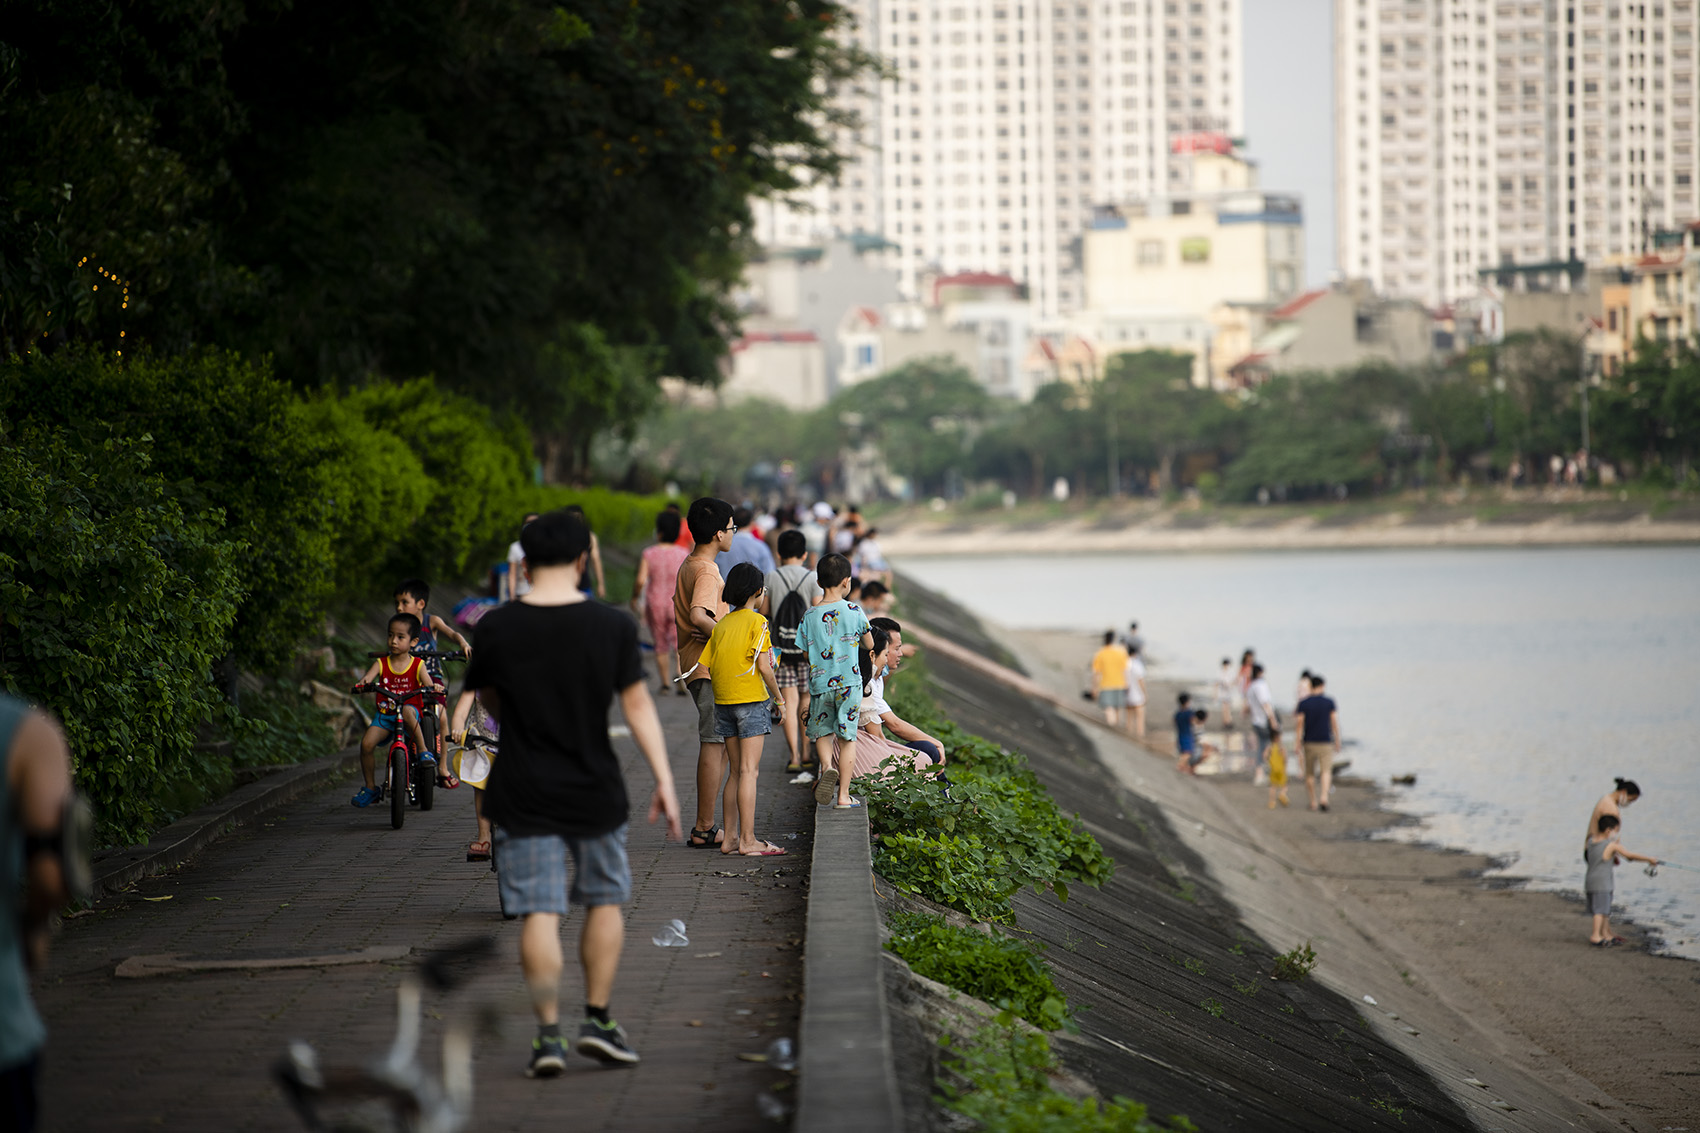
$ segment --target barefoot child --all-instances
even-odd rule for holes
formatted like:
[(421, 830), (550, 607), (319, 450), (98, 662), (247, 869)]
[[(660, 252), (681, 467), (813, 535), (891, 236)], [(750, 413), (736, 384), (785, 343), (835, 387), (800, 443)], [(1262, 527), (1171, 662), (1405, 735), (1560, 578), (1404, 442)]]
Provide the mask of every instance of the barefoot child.
[(710, 672), (718, 734), (726, 745), (729, 774), (724, 791), (723, 809), (725, 829), (721, 853), (748, 856), (779, 856), (788, 851), (755, 837), (755, 818), (759, 762), (765, 736), (771, 731), (770, 704), (779, 701), (768, 622), (755, 608), (764, 593), (762, 570), (754, 563), (744, 562), (732, 566), (723, 588), (723, 599), (732, 610), (717, 623), (701, 658)]
[(808, 611), (798, 627), (796, 640), (808, 656), (811, 705), (807, 729), (809, 738), (814, 741), (822, 770), (814, 792), (817, 804), (847, 809), (861, 804), (849, 795), (850, 774), (841, 776), (835, 760), (841, 749), (847, 758), (857, 734), (864, 679), (858, 664), (858, 646), (872, 650), (871, 624), (859, 606), (847, 600), (852, 583), (849, 560), (837, 553), (823, 556), (817, 569), (817, 581), (823, 593), (820, 603)]
[[(381, 658), (367, 670), (356, 688), (375, 683), (387, 693), (398, 697), (426, 687), (443, 693), (446, 687), (431, 677), (420, 658), (411, 655), (417, 645), (420, 631), (419, 619), (410, 614), (397, 614), (390, 619), (388, 626), (388, 656)], [(377, 701), (377, 710), (361, 741), (361, 762), (365, 785), (351, 800), (353, 806), (363, 808), (383, 800), (383, 790), (375, 783), (374, 752), (377, 745), (388, 740), (400, 726), (406, 727), (419, 752), (426, 752), (416, 703), (403, 704), (399, 716), (393, 711), (385, 711), (386, 705), (393, 710), (395, 703), (379, 694)]]
[(1620, 858), (1658, 865), (1657, 859), (1629, 851), (1616, 839), (1620, 821), (1614, 815), (1604, 814), (1598, 820), (1595, 833), (1590, 837), (1586, 852), (1587, 868), (1585, 879), (1585, 890), (1589, 912), (1592, 916), (1591, 944), (1596, 947), (1609, 947), (1624, 943), (1624, 938), (1612, 934), (1609, 918), (1614, 887), (1612, 869)]

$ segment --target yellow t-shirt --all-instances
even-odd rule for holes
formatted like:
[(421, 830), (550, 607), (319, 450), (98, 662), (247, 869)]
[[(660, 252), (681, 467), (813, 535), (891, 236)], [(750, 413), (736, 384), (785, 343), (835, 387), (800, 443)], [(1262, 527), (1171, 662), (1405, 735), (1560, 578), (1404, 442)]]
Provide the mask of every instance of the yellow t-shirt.
[(720, 620), (703, 651), (701, 662), (709, 671), (716, 705), (730, 705), (762, 702), (768, 700), (768, 693), (757, 666), (758, 655), (771, 648), (768, 620), (752, 609), (738, 609)]
[(1104, 690), (1124, 689), (1128, 687), (1126, 673), (1129, 656), (1121, 646), (1113, 644), (1103, 646), (1093, 657), (1090, 665), (1099, 678), (1099, 689)]

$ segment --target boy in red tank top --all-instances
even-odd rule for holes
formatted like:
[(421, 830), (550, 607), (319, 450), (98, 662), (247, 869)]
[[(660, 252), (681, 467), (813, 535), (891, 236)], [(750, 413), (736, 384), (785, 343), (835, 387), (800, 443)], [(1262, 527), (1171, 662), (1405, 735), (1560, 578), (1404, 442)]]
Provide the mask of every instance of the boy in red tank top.
[[(388, 623), (388, 656), (381, 658), (368, 669), (360, 683), (376, 683), (390, 693), (400, 696), (424, 688), (445, 692), (445, 686), (428, 672), (423, 661), (411, 652), (419, 640), (421, 625), (419, 619), (410, 614), (396, 614)], [(387, 741), (403, 722), (419, 750), (426, 750), (416, 703), (404, 704), (399, 722), (388, 701), (378, 697), (375, 714), (361, 741), (361, 760), (365, 786), (350, 800), (355, 807), (365, 807), (382, 800), (384, 791), (375, 781), (374, 752), (378, 744)]]

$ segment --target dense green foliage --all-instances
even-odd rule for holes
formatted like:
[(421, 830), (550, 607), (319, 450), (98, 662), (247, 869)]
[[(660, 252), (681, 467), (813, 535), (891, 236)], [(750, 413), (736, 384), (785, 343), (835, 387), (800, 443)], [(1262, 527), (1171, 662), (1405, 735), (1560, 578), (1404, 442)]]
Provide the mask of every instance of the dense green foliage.
[(230, 776), (228, 768), (210, 767), (195, 745), (200, 724), (222, 710), (208, 674), (224, 649), (237, 612), (240, 562), (247, 548), (225, 532), (217, 510), (188, 508), (149, 465), (150, 445), (146, 440), (107, 439), (91, 444), (51, 426), (0, 423), (0, 606), (0, 685), (59, 713), (74, 753), (78, 785), (94, 798), (104, 830), (121, 841), (137, 837), (177, 807), (192, 805)]
[(871, 828), (879, 837), (874, 864), (877, 872), (902, 890), (921, 895), (983, 921), (1012, 923), (1011, 897), (1023, 887), (1049, 892), (1066, 901), (1071, 882), (1099, 886), (1112, 875), (1114, 865), (1091, 835), (1061, 813), (1022, 757), (974, 736), (941, 717), (923, 689), (920, 668), (913, 662), (888, 685), (888, 699), (898, 715), (938, 738), (946, 747), (952, 785), (950, 799), (923, 775), (899, 773), (858, 786), (868, 805)]
[[(1230, 502), (1257, 498), (1261, 490), (1280, 500), (1351, 494), (1508, 479), (1518, 470), (1524, 483), (1547, 483), (1549, 458), (1573, 455), (1582, 442), (1576, 343), (1553, 334), (1525, 334), (1462, 355), (1431, 373), (1367, 366), (1338, 373), (1281, 375), (1252, 390), (1221, 393), (1193, 387), (1188, 356), (1154, 349), (1111, 356), (1104, 380), (1083, 388), (1066, 383), (1047, 384), (1026, 405), (995, 401), (953, 364), (938, 360), (917, 361), (845, 391), (813, 414), (747, 402), (717, 410), (665, 411), (637, 431), (633, 444), (607, 446), (602, 465), (616, 475), (674, 476), (736, 492), (752, 485), (750, 469), (792, 461), (800, 483), (839, 484), (847, 453), (870, 449), (919, 496), (964, 492), (995, 505), (1005, 487), (1034, 498), (1049, 493), (1053, 478), (1065, 477), (1075, 492), (1102, 495), (1109, 489), (1112, 461), (1121, 493), (1167, 492), (1192, 487)], [(1684, 344), (1665, 349), (1643, 342), (1634, 364), (1590, 389), (1590, 438), (1594, 455), (1610, 463), (1615, 473), (1661, 484), (1700, 483), (1694, 460), (1700, 445), (1700, 352)], [(976, 497), (974, 484), (996, 487)]]
[(1039, 951), (1039, 946), (998, 933), (989, 934), (947, 924), (942, 918), (923, 914), (895, 914), (891, 919), (892, 936), (885, 946), (904, 960), (914, 972), (962, 991), (1015, 1014), (1042, 1029), (1053, 1030), (1071, 1025), (1067, 1005)]
[(74, 347), (0, 360), (0, 586), (0, 683), (52, 709), (63, 718), (77, 755), (79, 780), (97, 804), (107, 839), (131, 841), (228, 782), (230, 767), (194, 745), (209, 722), (233, 735), (237, 765), (310, 758), (326, 747), (323, 722), (288, 689), (244, 701), (233, 719), (216, 691), (243, 668), (268, 674), (287, 670), (339, 600), (387, 599), (395, 580), (412, 574), (438, 581), (470, 580), (504, 555), (523, 514), (578, 502), (605, 541), (644, 541), (664, 500), (599, 490), (579, 492), (531, 483), (528, 441), (523, 432), (499, 426), (482, 405), (423, 381), (299, 395), (260, 366), (211, 350), (165, 360), (140, 351), (121, 361)]
[(1145, 1105), (1119, 1096), (1108, 1101), (1068, 1096), (1051, 1085), (1050, 1074), (1058, 1067), (1048, 1036), (1019, 1028), (1012, 1013), (1006, 1010), (968, 1041), (954, 1044), (943, 1063), (950, 1076), (940, 1080), (945, 1107), (974, 1121), (984, 1133), (1194, 1133), (1198, 1127), (1178, 1114), (1165, 1121), (1150, 1118)]
[(843, 160), (830, 143), (847, 122), (830, 97), (870, 65), (843, 30), (850, 16), (832, 0), (625, 3), (620, 0), (357, 0), (328, 9), (248, 0), (209, 7), (177, 0), (119, 6), (30, 1), (9, 5), (0, 41), (0, 353), (84, 340), (127, 353), (139, 343), (170, 352), (211, 344), (274, 360), (279, 374), (295, 385), (427, 374), (494, 407), (526, 406), (529, 426), (568, 454), (583, 450), (585, 430), (625, 424), (658, 372), (712, 381), (732, 311), (725, 299), (746, 255), (750, 200), (831, 174)]

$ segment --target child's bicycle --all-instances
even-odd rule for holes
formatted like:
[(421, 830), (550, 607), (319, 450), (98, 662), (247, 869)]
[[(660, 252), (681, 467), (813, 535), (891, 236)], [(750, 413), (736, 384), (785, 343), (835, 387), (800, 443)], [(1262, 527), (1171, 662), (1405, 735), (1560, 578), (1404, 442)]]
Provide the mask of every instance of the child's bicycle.
[(441, 1079), (432, 1078), (418, 1059), (424, 984), (440, 991), (449, 991), (466, 979), (464, 967), (485, 961), (494, 951), (493, 937), (478, 937), (426, 957), (416, 972), (408, 972), (397, 989), (397, 1033), (386, 1055), (366, 1066), (322, 1066), (312, 1045), (299, 1039), (290, 1044), (287, 1055), (274, 1065), (273, 1073), (295, 1111), (309, 1130), (404, 1130), (410, 1133), (456, 1133), (470, 1124), (473, 1091), (472, 1044), (480, 1019), (477, 1013), (451, 1014), (443, 1038)]
[[(403, 826), (408, 805), (415, 802), (423, 812), (433, 809), (436, 776), (442, 764), (441, 738), (438, 732), (436, 706), (446, 704), (446, 697), (429, 689), (417, 689), (407, 693), (393, 694), (374, 682), (353, 686), (355, 694), (374, 693), (382, 701), (388, 703), (397, 723), (389, 745), (384, 781), (389, 797), (392, 828), (399, 829)], [(404, 717), (405, 708), (411, 703), (418, 714), (425, 750), (416, 750)], [(414, 654), (449, 660), (461, 659), (465, 654), (457, 653)], [(375, 658), (388, 654), (369, 654)]]

